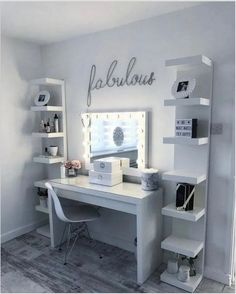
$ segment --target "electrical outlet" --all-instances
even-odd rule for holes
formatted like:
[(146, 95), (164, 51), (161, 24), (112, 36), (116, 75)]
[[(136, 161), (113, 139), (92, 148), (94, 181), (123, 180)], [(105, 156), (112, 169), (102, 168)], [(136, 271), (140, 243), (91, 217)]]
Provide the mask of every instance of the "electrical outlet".
[(223, 124), (221, 123), (212, 123), (211, 126), (211, 134), (214, 135), (221, 135), (223, 132)]

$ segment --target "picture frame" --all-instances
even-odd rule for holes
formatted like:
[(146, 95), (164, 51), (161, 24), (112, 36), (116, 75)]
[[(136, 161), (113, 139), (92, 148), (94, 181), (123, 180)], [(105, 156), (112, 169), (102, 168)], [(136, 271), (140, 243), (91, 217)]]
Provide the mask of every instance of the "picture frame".
[(193, 91), (195, 89), (196, 83), (196, 79), (194, 78), (187, 78), (182, 77), (182, 78), (177, 79), (174, 83), (171, 91), (173, 96), (178, 99), (189, 98), (189, 96)]
[(43, 106), (47, 104), (49, 102), (50, 98), (50, 93), (48, 91), (45, 90), (38, 92), (39, 93), (35, 96), (34, 101), (35, 105), (38, 106)]

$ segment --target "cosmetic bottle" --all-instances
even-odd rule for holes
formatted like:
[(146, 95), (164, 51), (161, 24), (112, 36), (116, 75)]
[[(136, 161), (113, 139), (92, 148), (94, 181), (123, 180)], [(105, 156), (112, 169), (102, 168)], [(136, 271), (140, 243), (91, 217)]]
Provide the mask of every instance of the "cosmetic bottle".
[(46, 132), (49, 133), (50, 133), (51, 130), (50, 125), (50, 121), (48, 120), (46, 127)]
[(59, 121), (58, 116), (59, 115), (55, 114), (54, 119), (54, 128), (55, 132), (59, 132)]

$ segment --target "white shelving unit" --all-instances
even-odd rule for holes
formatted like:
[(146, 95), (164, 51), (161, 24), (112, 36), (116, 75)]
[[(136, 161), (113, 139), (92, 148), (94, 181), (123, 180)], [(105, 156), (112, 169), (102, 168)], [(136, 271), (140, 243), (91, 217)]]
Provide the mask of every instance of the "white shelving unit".
[(175, 218), (181, 219), (194, 222), (198, 221), (205, 213), (205, 208), (195, 206), (193, 211), (178, 211), (176, 208), (176, 204), (174, 203), (172, 203), (162, 208), (162, 214), (168, 216)]
[(163, 173), (162, 178), (163, 180), (167, 180), (177, 182), (182, 182), (191, 184), (195, 185), (201, 183), (201, 182), (206, 180), (206, 174), (202, 174), (198, 172), (189, 170), (176, 170), (172, 171)]
[(48, 208), (40, 206), (41, 205), (37, 205), (36, 207), (35, 205), (35, 210), (48, 214), (49, 214)]
[(51, 156), (47, 157), (37, 156), (39, 157), (34, 157), (33, 160), (35, 162), (41, 163), (48, 164), (60, 163), (64, 161), (64, 157), (58, 156)]
[[(171, 202), (161, 209), (163, 215), (174, 219), (172, 223), (172, 233), (162, 241), (161, 246), (164, 250), (189, 257), (193, 258), (197, 257), (194, 262), (197, 272), (197, 276), (191, 276), (187, 282), (178, 281), (177, 274), (170, 274), (165, 270), (161, 275), (161, 281), (165, 282), (190, 292), (194, 291), (200, 282), (204, 274), (204, 263), (206, 231), (207, 200), (208, 188), (208, 177), (209, 161), (210, 139), (211, 106), (212, 92), (213, 68), (213, 63), (207, 56), (197, 55), (199, 56), (186, 57), (168, 60), (165, 62), (166, 66), (176, 69), (176, 79), (181, 78), (190, 77), (196, 79), (196, 87), (190, 98), (176, 99), (168, 99), (164, 101), (164, 106), (171, 106), (175, 107), (175, 116), (177, 119), (194, 118), (198, 118), (198, 138), (164, 137), (162, 143), (169, 144), (174, 144), (174, 170), (163, 173), (162, 180), (171, 181), (176, 183), (187, 183), (195, 185), (194, 202), (194, 209), (191, 211), (180, 211), (176, 209), (175, 198), (175, 194), (170, 196)], [(181, 265), (181, 258), (179, 262)]]
[(31, 106), (31, 111), (48, 111), (57, 112), (61, 112), (63, 111), (63, 107), (61, 106)]
[(62, 132), (53, 132), (49, 133), (37, 132), (33, 132), (32, 135), (33, 137), (44, 138), (58, 138), (63, 137), (66, 135)]
[[(39, 141), (43, 154), (45, 148), (51, 145), (56, 145), (59, 147), (58, 156), (50, 156), (38, 155), (33, 158), (34, 162), (43, 164), (47, 165), (45, 171), (46, 171), (45, 178), (55, 178), (60, 176), (60, 169), (58, 164), (66, 160), (67, 158), (67, 143), (66, 116), (65, 93), (65, 84), (63, 80), (61, 80), (50, 78), (43, 78), (30, 81), (30, 86), (36, 88), (38, 92), (41, 90), (45, 90), (49, 91), (51, 97), (49, 101), (49, 105), (43, 106), (31, 106), (31, 111), (35, 112), (36, 117), (38, 120), (38, 126), (35, 126), (36, 131), (32, 133), (32, 137)], [(39, 124), (41, 120), (46, 120), (49, 118), (53, 119), (54, 113), (59, 116), (59, 132), (53, 132), (47, 133), (37, 131), (39, 128)], [(37, 232), (47, 237), (50, 237), (49, 225), (46, 225), (37, 229)], [(45, 185), (46, 180), (34, 182), (34, 186), (38, 188), (46, 188)], [(42, 213), (48, 214), (48, 209), (38, 205), (34, 208), (38, 211)]]
[(207, 137), (199, 138), (193, 138), (175, 137), (164, 137), (163, 139), (163, 143), (166, 144), (173, 144), (190, 145), (203, 145), (208, 143), (208, 139)]
[(166, 250), (170, 251), (187, 256), (191, 257), (195, 257), (203, 248), (203, 243), (202, 241), (198, 241), (185, 238), (182, 238), (171, 235), (172, 236), (167, 237), (164, 241), (161, 242), (161, 248)]
[(170, 99), (164, 100), (164, 106), (210, 106), (210, 100), (206, 98), (190, 98), (188, 99)]

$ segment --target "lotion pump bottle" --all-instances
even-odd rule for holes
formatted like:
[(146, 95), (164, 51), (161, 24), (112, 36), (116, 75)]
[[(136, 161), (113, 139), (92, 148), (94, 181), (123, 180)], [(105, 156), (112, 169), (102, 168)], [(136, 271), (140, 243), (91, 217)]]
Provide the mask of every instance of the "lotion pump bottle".
[(59, 132), (59, 121), (58, 116), (59, 115), (55, 114), (54, 119), (54, 124), (55, 132)]

